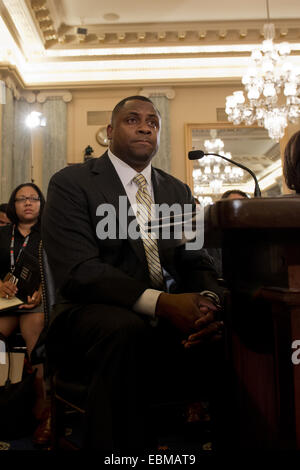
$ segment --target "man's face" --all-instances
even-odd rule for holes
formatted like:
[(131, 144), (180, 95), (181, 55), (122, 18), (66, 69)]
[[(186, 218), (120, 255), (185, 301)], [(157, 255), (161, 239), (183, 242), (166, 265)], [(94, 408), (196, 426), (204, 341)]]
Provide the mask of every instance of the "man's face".
[(107, 127), (107, 134), (110, 141), (110, 148), (114, 155), (115, 155), (137, 171), (142, 171), (149, 163), (157, 151), (159, 145), (160, 129), (160, 118), (152, 104), (146, 101), (136, 100), (130, 100), (125, 103), (116, 116), (113, 123)]

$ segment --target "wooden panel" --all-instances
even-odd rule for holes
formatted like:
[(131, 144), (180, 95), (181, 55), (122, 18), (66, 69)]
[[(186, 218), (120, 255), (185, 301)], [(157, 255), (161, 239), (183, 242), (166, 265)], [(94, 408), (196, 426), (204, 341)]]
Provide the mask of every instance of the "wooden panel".
[(223, 201), (212, 206), (206, 212), (205, 237), (207, 245), (222, 246), (224, 277), (231, 292), (231, 307), (227, 314), (228, 347), (231, 367), (233, 372), (232, 389), (235, 404), (236, 439), (240, 448), (274, 449), (300, 449), (300, 366), (292, 363), (292, 341), (300, 339), (300, 198), (265, 198), (250, 200)]

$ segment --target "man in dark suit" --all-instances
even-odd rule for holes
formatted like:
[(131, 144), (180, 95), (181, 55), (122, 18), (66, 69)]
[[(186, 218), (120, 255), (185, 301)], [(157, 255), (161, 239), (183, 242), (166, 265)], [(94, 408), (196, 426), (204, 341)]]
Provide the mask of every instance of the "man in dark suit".
[[(107, 132), (110, 143), (109, 150), (99, 158), (66, 168), (54, 175), (50, 181), (43, 221), (43, 240), (58, 291), (57, 301), (53, 312), (47, 341), (50, 361), (69, 368), (74, 357), (83, 367), (90, 383), (87, 407), (87, 442), (90, 447), (104, 449), (143, 448), (148, 445), (150, 429), (147, 413), (149, 403), (169, 393), (162, 382), (172, 370), (179, 374), (181, 367), (187, 373), (186, 362), (190, 364), (191, 350), (196, 358), (203, 343), (209, 343), (220, 337), (222, 324), (215, 319), (221, 293), (213, 265), (202, 250), (188, 251), (183, 243), (164, 248), (166, 241), (158, 240), (154, 243), (146, 236), (130, 237), (129, 228), (137, 219), (142, 236), (141, 214), (149, 201), (159, 204), (178, 204), (184, 209), (185, 203), (196, 209), (189, 187), (161, 170), (152, 168), (151, 161), (158, 148), (161, 118), (158, 111), (149, 99), (141, 96), (124, 98), (115, 108)], [(172, 373), (179, 389), (186, 387), (185, 377)], [(143, 190), (135, 176), (142, 177)], [(166, 288), (166, 279), (172, 279), (170, 288)], [(198, 369), (191, 373), (199, 378)], [(128, 217), (122, 217), (131, 208)], [(66, 352), (72, 350), (70, 358)]]

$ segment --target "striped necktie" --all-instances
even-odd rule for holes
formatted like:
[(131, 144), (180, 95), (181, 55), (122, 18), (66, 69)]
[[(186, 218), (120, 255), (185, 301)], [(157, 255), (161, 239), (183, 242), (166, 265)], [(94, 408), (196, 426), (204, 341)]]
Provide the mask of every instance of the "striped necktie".
[(133, 178), (133, 180), (138, 186), (138, 190), (136, 194), (137, 209), (137, 213), (136, 217), (140, 227), (140, 231), (142, 238), (149, 271), (150, 278), (154, 287), (162, 288), (164, 283), (158, 250), (156, 239), (151, 238), (151, 233), (145, 230), (147, 224), (151, 219), (151, 206), (153, 203), (152, 199), (147, 189), (147, 183), (145, 177), (140, 173)]

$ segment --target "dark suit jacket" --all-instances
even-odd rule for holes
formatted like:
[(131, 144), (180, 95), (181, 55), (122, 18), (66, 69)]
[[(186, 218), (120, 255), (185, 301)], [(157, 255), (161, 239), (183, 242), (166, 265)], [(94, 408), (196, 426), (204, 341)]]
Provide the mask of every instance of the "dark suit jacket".
[[(106, 152), (99, 158), (65, 168), (54, 175), (50, 181), (45, 209), (43, 214), (42, 229), (42, 238), (54, 276), (55, 283), (59, 290), (60, 299), (73, 303), (98, 303), (118, 305), (130, 308), (144, 291), (151, 286), (148, 273), (148, 269), (142, 239), (110, 239), (100, 240), (96, 234), (96, 226), (103, 217), (95, 215), (100, 204), (112, 204), (116, 209), (116, 220), (117, 234), (120, 223), (119, 210), (119, 196), (127, 196), (124, 188)], [(220, 292), (216, 279), (216, 273), (210, 259), (203, 251), (186, 251), (184, 245), (169, 247), (164, 246), (164, 242), (157, 241), (162, 265), (175, 280), (178, 292), (193, 292), (207, 289)], [(194, 204), (192, 195), (189, 187), (165, 172), (152, 168), (152, 178), (155, 202), (157, 204), (167, 203)], [(129, 224), (135, 217), (131, 216), (127, 219)], [(126, 204), (130, 207), (127, 197)]]

